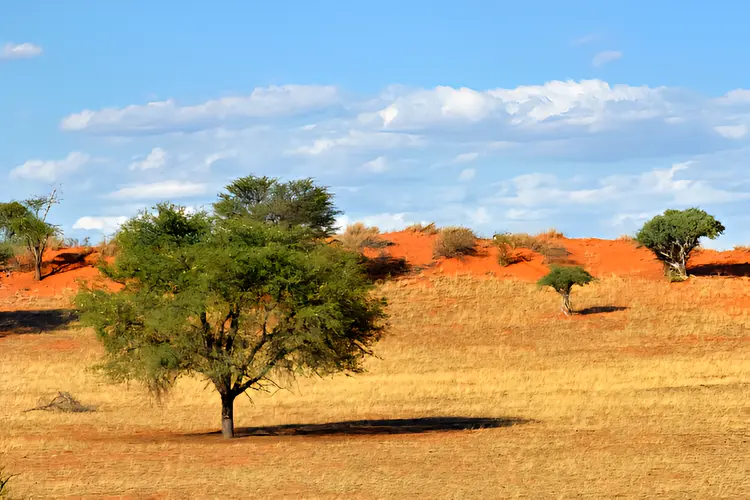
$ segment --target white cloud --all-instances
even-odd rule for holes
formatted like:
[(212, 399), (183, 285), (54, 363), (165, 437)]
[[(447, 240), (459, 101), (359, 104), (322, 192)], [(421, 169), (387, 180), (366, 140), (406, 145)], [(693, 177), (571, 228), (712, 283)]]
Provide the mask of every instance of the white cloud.
[(468, 168), (470, 169), (465, 169), (460, 172), (458, 179), (459, 181), (466, 182), (470, 181), (474, 178), (476, 174), (476, 170), (472, 168)]
[[(640, 200), (644, 203), (663, 202), (686, 206), (730, 203), (750, 199), (750, 192), (730, 191), (713, 186), (705, 180), (681, 179), (677, 178), (678, 172), (688, 169), (691, 164), (687, 162), (672, 165), (669, 169), (656, 169), (635, 175), (614, 175), (602, 179), (597, 187), (586, 189), (565, 189), (565, 182), (554, 175), (546, 174), (527, 174), (519, 176), (506, 183), (505, 188), (494, 201), (503, 204), (523, 207), (612, 204), (616, 202)], [(513, 191), (513, 195), (507, 195), (507, 191)]]
[(332, 138), (323, 138), (315, 140), (309, 145), (297, 147), (287, 151), (287, 155), (315, 156), (330, 152), (339, 149), (376, 150), (412, 147), (421, 145), (421, 137), (409, 134), (397, 134), (382, 132), (368, 132), (356, 130), (352, 130), (347, 134)]
[(599, 67), (622, 58), (623, 54), (621, 51), (608, 50), (600, 52), (595, 55), (592, 60), (592, 66)]
[(240, 153), (235, 149), (230, 150), (222, 151), (216, 153), (208, 154), (204, 159), (204, 165), (209, 168), (213, 166), (216, 162), (229, 159), (236, 158)]
[(456, 156), (452, 161), (457, 164), (465, 163), (469, 163), (475, 161), (479, 157), (479, 153), (475, 152), (471, 152), (467, 153), (463, 153)]
[(155, 147), (144, 159), (132, 162), (129, 167), (130, 170), (143, 170), (160, 169), (166, 165), (168, 156), (166, 151), (159, 147)]
[(201, 183), (185, 182), (173, 180), (165, 181), (147, 184), (139, 184), (123, 188), (110, 194), (109, 197), (116, 199), (170, 199), (200, 195), (204, 194), (207, 188), (206, 184)]
[(590, 44), (600, 39), (600, 35), (597, 33), (590, 33), (573, 40), (572, 44), (577, 46)]
[(116, 135), (167, 133), (177, 131), (192, 131), (210, 128), (235, 120), (289, 116), (326, 107), (338, 102), (339, 98), (337, 87), (326, 86), (286, 85), (257, 88), (248, 96), (238, 97), (227, 97), (191, 106), (182, 106), (171, 100), (152, 102), (145, 105), (131, 105), (124, 108), (107, 108), (99, 110), (85, 110), (65, 117), (60, 125), (63, 130), (72, 131), (88, 131)]
[(719, 126), (713, 127), (717, 132), (723, 136), (734, 139), (741, 139), (746, 135), (748, 130), (746, 125), (742, 124), (737, 125), (729, 125)]
[(67, 157), (61, 160), (49, 160), (45, 161), (36, 159), (27, 161), (22, 165), (15, 167), (10, 173), (11, 178), (25, 179), (51, 183), (54, 182), (64, 175), (78, 170), (90, 161), (90, 155), (79, 152), (71, 152)]
[(388, 170), (388, 165), (387, 161), (384, 156), (380, 156), (367, 162), (362, 165), (362, 169), (369, 172), (374, 173), (382, 173)]
[(72, 226), (73, 229), (92, 230), (97, 230), (107, 234), (115, 232), (128, 218), (124, 216), (103, 216), (99, 217), (95, 216), (86, 216), (78, 219)]
[(19, 44), (9, 43), (5, 44), (0, 51), (0, 59), (4, 59), (8, 60), (13, 59), (23, 59), (36, 57), (42, 54), (43, 50), (40, 46), (28, 42)]

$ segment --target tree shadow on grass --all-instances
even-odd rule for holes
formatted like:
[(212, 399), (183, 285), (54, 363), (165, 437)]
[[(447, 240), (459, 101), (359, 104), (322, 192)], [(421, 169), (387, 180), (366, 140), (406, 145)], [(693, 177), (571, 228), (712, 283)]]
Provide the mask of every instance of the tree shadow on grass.
[[(533, 421), (519, 418), (481, 418), (459, 417), (426, 417), (428, 418), (368, 420), (348, 421), (319, 424), (296, 424), (273, 426), (242, 428), (235, 429), (235, 437), (292, 436), (347, 436), (370, 435), (417, 434), (433, 432), (442, 432), (499, 428), (528, 423)], [(220, 432), (212, 432), (211, 435), (220, 435)]]
[(707, 264), (694, 266), (688, 269), (688, 274), (696, 276), (718, 276), (741, 277), (750, 277), (750, 263), (729, 263), (727, 264)]
[(373, 281), (383, 280), (391, 278), (396, 278), (407, 274), (412, 271), (412, 266), (403, 258), (396, 258), (386, 254), (381, 254), (376, 257), (372, 258), (363, 257), (363, 267), (368, 278)]
[(10, 335), (17, 334), (38, 334), (58, 329), (69, 324), (77, 319), (75, 311), (64, 309), (55, 309), (51, 310), (32, 310), (0, 311), (0, 338)]
[(587, 315), (598, 314), (609, 313), (627, 310), (627, 307), (621, 306), (595, 306), (577, 310), (576, 313), (578, 315)]

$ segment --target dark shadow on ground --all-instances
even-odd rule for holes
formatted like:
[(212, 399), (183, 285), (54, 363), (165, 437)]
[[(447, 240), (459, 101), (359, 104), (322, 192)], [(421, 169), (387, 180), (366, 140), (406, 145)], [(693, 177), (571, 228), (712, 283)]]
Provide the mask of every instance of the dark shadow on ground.
[(74, 311), (65, 309), (55, 309), (51, 310), (29, 310), (7, 311), (0, 311), (0, 338), (10, 335), (17, 334), (38, 334), (58, 329), (67, 325), (77, 319), (77, 315)]
[(376, 257), (372, 258), (363, 257), (363, 266), (368, 277), (374, 281), (400, 277), (410, 272), (412, 268), (404, 258), (396, 258), (386, 254), (382, 254)]
[[(426, 417), (428, 418), (369, 420), (349, 421), (320, 424), (295, 424), (275, 426), (239, 428), (235, 431), (236, 437), (287, 436), (346, 436), (369, 435), (416, 434), (432, 432), (443, 432), (507, 427), (532, 422), (528, 420), (517, 418), (480, 418), (458, 417)], [(209, 434), (221, 434), (219, 432)]]
[(610, 313), (614, 312), (623, 311), (627, 309), (627, 307), (619, 306), (597, 306), (585, 308), (577, 311), (576, 310), (576, 314), (581, 315), (588, 315), (595, 314)]
[(81, 252), (67, 252), (58, 254), (49, 264), (50, 268), (45, 277), (78, 268), (85, 264), (86, 257), (93, 253), (93, 249)]
[(746, 277), (750, 276), (750, 263), (732, 263), (730, 264), (708, 264), (695, 266), (688, 269), (688, 274), (696, 276), (718, 276), (741, 277)]

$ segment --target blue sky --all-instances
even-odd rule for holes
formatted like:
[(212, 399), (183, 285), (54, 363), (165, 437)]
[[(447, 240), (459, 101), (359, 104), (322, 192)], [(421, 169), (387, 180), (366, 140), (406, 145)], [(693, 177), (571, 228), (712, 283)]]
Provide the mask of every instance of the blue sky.
[(51, 216), (69, 236), (97, 238), (140, 209), (166, 199), (190, 206), (208, 205), (231, 179), (252, 173), (287, 178), (311, 176), (332, 188), (346, 221), (363, 220), (387, 230), (422, 221), (471, 226), (484, 236), (503, 230), (533, 232), (553, 226), (571, 236), (613, 237), (634, 231), (649, 217), (668, 208), (699, 206), (721, 218), (728, 231), (715, 245), (722, 247), (750, 241), (750, 154), (750, 33), (745, 29), (750, 5), (740, 1), (595, 3), (591, 2), (388, 1), (372, 2), (308, 1), (116, 2), (29, 0), (0, 6), (0, 199), (24, 198), (60, 187), (64, 199)]

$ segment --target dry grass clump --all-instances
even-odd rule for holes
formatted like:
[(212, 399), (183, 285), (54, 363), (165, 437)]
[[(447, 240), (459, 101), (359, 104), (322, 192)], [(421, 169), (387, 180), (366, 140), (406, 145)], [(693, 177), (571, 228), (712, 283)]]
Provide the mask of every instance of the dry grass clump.
[(96, 246), (98, 250), (99, 254), (102, 258), (106, 258), (115, 257), (118, 253), (119, 249), (116, 243), (113, 239), (109, 241), (105, 239)]
[(448, 227), (440, 230), (433, 246), (433, 255), (436, 259), (440, 257), (451, 258), (469, 255), (473, 255), (475, 252), (477, 237), (471, 229), (460, 227)]
[(620, 241), (624, 242), (635, 243), (636, 241), (634, 236), (627, 234), (623, 234), (616, 238), (616, 241)]
[(557, 239), (564, 238), (565, 234), (561, 232), (554, 228), (550, 228), (535, 235), (540, 238)]
[(9, 498), (10, 492), (9, 483), (13, 476), (12, 474), (6, 473), (4, 468), (0, 467), (0, 498)]
[(524, 260), (522, 255), (516, 251), (519, 249), (526, 249), (539, 254), (543, 256), (545, 264), (558, 263), (568, 263), (567, 257), (571, 254), (564, 247), (554, 244), (551, 240), (562, 237), (562, 234), (554, 230), (549, 230), (538, 235), (531, 235), (527, 233), (499, 233), (493, 236), (493, 243), (499, 248), (498, 257), (498, 261), (501, 266), (507, 266)]
[(439, 234), (440, 230), (433, 221), (427, 224), (417, 223), (408, 226), (405, 230), (409, 232), (425, 234), (426, 235), (432, 235)]
[(375, 226), (369, 227), (360, 222), (358, 222), (347, 226), (346, 230), (335, 239), (341, 243), (343, 247), (349, 250), (360, 252), (367, 248), (383, 248), (392, 244), (390, 242), (381, 238), (379, 229)]
[(750, 245), (735, 245), (733, 248), (735, 251), (742, 252), (750, 252)]

